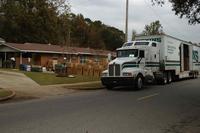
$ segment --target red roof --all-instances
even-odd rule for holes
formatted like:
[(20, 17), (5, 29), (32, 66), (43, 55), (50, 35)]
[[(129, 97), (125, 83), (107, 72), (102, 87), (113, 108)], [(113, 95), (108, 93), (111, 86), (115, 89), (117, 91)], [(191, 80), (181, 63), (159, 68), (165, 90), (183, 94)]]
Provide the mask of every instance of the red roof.
[(104, 50), (97, 50), (89, 48), (72, 47), (64, 47), (57, 45), (44, 44), (30, 43), (21, 44), (15, 43), (6, 43), (5, 45), (14, 49), (19, 50), (17, 51), (27, 52), (44, 53), (49, 53), (70, 54), (79, 54), (96, 55), (106, 56), (110, 53), (113, 55), (111, 56), (115, 56), (115, 53), (110, 51)]

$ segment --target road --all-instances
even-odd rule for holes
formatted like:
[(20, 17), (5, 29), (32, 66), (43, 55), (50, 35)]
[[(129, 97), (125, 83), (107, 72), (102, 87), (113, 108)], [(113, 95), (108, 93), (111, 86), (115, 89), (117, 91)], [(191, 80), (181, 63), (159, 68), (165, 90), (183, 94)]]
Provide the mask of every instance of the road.
[[(120, 89), (110, 91), (106, 90), (85, 91), (79, 92), (81, 93), (68, 94), (64, 96), (15, 103), (3, 104), (0, 105), (0, 132), (3, 133), (177, 133), (192, 132), (197, 133), (200, 129), (200, 122), (199, 124), (200, 116), (200, 79), (193, 79), (178, 82), (163, 86), (155, 85), (157, 86), (148, 86), (144, 89), (139, 91), (135, 91), (125, 88), (118, 88)], [(195, 125), (197, 127), (191, 127)]]

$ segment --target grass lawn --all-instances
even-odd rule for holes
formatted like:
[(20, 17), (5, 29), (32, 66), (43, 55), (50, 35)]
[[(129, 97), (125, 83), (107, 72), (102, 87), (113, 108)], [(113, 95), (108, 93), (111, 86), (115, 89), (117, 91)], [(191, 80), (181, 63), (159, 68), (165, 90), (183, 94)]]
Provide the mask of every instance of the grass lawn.
[(0, 88), (0, 98), (1, 98), (11, 95), (13, 93), (10, 91), (8, 91)]
[(24, 72), (25, 75), (29, 77), (36, 82), (41, 85), (46, 85), (61, 84), (69, 84), (83, 82), (98, 81), (101, 79), (99, 77), (85, 76), (76, 75), (75, 78), (61, 77), (56, 77), (56, 75), (54, 74), (49, 73), (33, 72)]
[[(17, 69), (0, 69), (0, 70), (5, 71), (24, 73), (27, 76), (36, 82), (41, 85), (46, 85), (63, 84), (70, 84), (83, 82), (98, 81), (100, 80), (100, 77), (86, 76), (76, 75), (75, 78), (61, 77), (56, 77), (56, 74), (50, 73), (34, 72), (28, 72), (20, 71)], [(85, 87), (84, 86), (82, 87), (84, 88), (88, 87), (89, 86), (100, 86), (98, 85), (90, 84), (92, 85), (85, 85)]]

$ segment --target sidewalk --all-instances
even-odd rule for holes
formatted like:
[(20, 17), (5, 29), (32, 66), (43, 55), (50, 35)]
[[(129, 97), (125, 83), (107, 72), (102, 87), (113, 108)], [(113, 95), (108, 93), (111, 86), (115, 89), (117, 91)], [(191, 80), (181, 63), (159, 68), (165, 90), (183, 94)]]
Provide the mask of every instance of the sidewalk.
[(50, 91), (45, 91), (45, 90), (40, 88), (40, 85), (39, 85), (35, 82), (29, 78), (27, 77), (22, 73), (15, 72), (1, 71), (0, 69), (0, 87), (3, 88), (15, 91), (17, 93), (21, 93), (23, 94), (32, 96), (37, 97), (48, 95), (50, 94)]
[(72, 86), (80, 85), (84, 85), (96, 83), (102, 83), (99, 81), (93, 81), (91, 82), (83, 82), (79, 83), (67, 84), (63, 84), (49, 85), (45, 85), (46, 87), (48, 86), (52, 86), (59, 87), (57, 86), (61, 87)]
[[(66, 94), (76, 92), (79, 90), (81, 90), (81, 88), (86, 90), (87, 89), (93, 89), (93, 88), (97, 89), (101, 89), (104, 87), (99, 85), (101, 85), (100, 81), (91, 82), (87, 82), (71, 84), (61, 84), (51, 85), (41, 86), (31, 79), (26, 76), (22, 73), (17, 72), (5, 71), (0, 70), (0, 87), (3, 88), (12, 90), (16, 92), (17, 96), (32, 97), (39, 98)], [(94, 86), (92, 86), (89, 85), (93, 85)], [(99, 86), (96, 86), (97, 85)]]

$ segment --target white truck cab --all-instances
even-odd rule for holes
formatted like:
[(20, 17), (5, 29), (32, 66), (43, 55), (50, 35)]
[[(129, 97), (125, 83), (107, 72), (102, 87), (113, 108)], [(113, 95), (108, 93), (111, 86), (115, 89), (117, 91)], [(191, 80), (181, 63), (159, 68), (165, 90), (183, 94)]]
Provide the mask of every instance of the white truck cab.
[(105, 70), (102, 74), (101, 80), (103, 85), (110, 89), (114, 87), (119, 86), (133, 85), (138, 89), (142, 88), (143, 85), (145, 81), (148, 82), (153, 82), (154, 78), (154, 76), (153, 72), (158, 70), (159, 68), (159, 46), (158, 42), (150, 41), (131, 41), (133, 42), (128, 42), (123, 45), (122, 47), (117, 49), (117, 58), (110, 62), (108, 66), (108, 70)]

